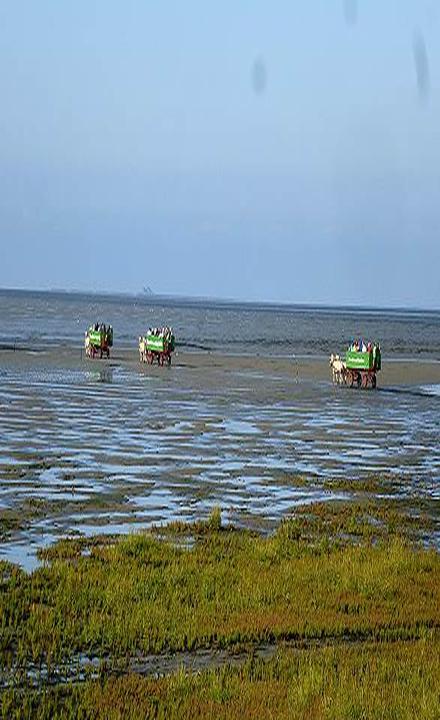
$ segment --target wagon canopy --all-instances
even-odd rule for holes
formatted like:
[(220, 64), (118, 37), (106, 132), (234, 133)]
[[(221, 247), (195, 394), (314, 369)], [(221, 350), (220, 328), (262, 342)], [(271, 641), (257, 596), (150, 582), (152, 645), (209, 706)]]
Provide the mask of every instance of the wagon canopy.
[(174, 334), (170, 328), (160, 328), (162, 329), (149, 330), (145, 336), (139, 340), (143, 343), (146, 350), (150, 352), (161, 353), (173, 352), (175, 348), (175, 339)]
[(379, 345), (373, 345), (369, 343), (370, 349), (365, 351), (354, 348), (353, 345), (347, 350), (345, 357), (345, 361), (347, 369), (373, 371), (377, 371), (381, 369), (381, 354)]
[(99, 325), (98, 329), (96, 329), (96, 325), (89, 328), (86, 333), (86, 337), (91, 345), (98, 348), (105, 347), (111, 347), (113, 344), (113, 331), (112, 326)]

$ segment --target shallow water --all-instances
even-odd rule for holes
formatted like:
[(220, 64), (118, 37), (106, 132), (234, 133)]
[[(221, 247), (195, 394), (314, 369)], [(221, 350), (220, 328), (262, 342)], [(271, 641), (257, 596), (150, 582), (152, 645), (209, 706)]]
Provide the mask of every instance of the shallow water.
[(137, 346), (137, 338), (150, 326), (171, 325), (175, 328), (178, 346), (185, 348), (193, 348), (239, 353), (293, 355), (327, 355), (331, 352), (340, 352), (354, 335), (379, 340), (385, 356), (397, 355), (417, 358), (421, 356), (440, 359), (440, 311), (421, 311), (366, 309), (232, 303), (203, 300), (196, 301), (140, 295), (130, 296), (92, 295), (72, 293), (22, 292), (0, 290), (0, 346), (25, 345), (30, 351), (49, 346), (76, 343), (80, 347), (86, 327), (97, 320), (112, 324), (115, 332), (115, 344), (119, 346)]
[[(267, 372), (263, 382), (255, 380), (253, 370), (235, 372), (226, 365), (213, 369), (179, 366), (168, 369), (105, 365), (95, 368), (87, 361), (72, 369), (48, 362), (47, 366), (16, 368), (12, 365), (4, 369), (0, 390), (0, 506), (18, 511), (30, 500), (45, 501), (44, 512), (30, 518), (27, 530), (13, 533), (8, 542), (0, 545), (0, 555), (32, 567), (34, 550), (68, 533), (95, 534), (140, 529), (171, 520), (190, 520), (206, 516), (214, 506), (221, 506), (225, 519), (262, 528), (272, 528), (283, 515), (299, 504), (335, 497), (321, 486), (324, 478), (342, 477), (354, 480), (382, 472), (396, 479), (404, 493), (435, 499), (440, 484), (439, 395), (425, 388), (389, 388), (373, 392), (352, 391), (326, 383)], [(307, 487), (295, 479), (299, 474), (308, 477)], [(102, 383), (102, 373), (112, 381)]]

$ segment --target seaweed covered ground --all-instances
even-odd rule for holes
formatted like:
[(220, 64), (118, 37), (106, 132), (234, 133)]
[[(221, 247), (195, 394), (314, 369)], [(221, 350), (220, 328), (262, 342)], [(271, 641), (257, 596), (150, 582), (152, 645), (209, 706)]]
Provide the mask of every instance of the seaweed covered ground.
[(164, 718), (439, 718), (440, 701), (440, 554), (425, 541), (432, 531), (433, 517), (418, 505), (389, 503), (386, 483), (375, 479), (352, 501), (317, 503), (295, 509), (295, 514), (281, 522), (274, 533), (263, 535), (223, 523), (218, 509), (204, 522), (170, 524), (127, 536), (66, 539), (41, 552), (42, 566), (30, 574), (4, 561), (0, 566), (1, 717)]

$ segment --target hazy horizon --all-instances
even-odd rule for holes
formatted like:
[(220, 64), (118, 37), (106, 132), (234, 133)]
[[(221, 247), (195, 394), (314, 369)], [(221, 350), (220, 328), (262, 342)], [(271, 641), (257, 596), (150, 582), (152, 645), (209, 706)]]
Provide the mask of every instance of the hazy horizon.
[(137, 291), (121, 291), (85, 289), (60, 287), (44, 288), (24, 288), (0, 286), (0, 293), (15, 293), (34, 294), (73, 295), (110, 298), (120, 297), (130, 299), (144, 299), (147, 305), (149, 300), (159, 304), (162, 302), (176, 304), (206, 303), (210, 304), (246, 306), (277, 307), (331, 310), (344, 310), (382, 312), (436, 313), (440, 313), (440, 307), (431, 307), (403, 305), (390, 305), (386, 306), (362, 304), (347, 304), (318, 302), (314, 303), (270, 300), (264, 298), (249, 300), (232, 297), (222, 297), (206, 295), (197, 295), (166, 293), (147, 293), (143, 290)]
[(199, 1), (152, 6), (133, 0), (121, 5), (113, 0), (60, 6), (51, 0), (34, 4), (4, 4), (0, 12), (0, 89), (2, 100), (0, 144), (0, 286), (28, 289), (138, 293), (147, 285), (157, 294), (291, 304), (439, 309), (440, 305), (440, 128), (439, 123), (440, 11), (433, 1), (398, 0), (384, 5), (377, 0), (303, 3), (282, 1), (270, 10), (265, 3), (237, 4), (228, 1), (214, 8)]

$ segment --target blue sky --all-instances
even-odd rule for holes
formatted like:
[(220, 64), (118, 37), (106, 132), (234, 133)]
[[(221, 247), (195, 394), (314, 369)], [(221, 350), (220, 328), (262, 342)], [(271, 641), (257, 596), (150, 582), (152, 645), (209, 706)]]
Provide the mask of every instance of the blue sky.
[(440, 307), (440, 124), (439, 120), (440, 10), (437, 3), (412, 0), (348, 0), (296, 2), (166, 2), (94, 0), (76, 2), (0, 0), (0, 286), (137, 291), (149, 284), (156, 292), (279, 301)]

